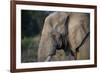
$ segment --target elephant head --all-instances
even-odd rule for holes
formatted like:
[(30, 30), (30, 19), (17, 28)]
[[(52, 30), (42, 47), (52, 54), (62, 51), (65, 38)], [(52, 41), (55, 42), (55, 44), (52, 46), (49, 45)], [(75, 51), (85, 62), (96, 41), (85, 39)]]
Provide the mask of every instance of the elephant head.
[(44, 25), (42, 32), (41, 38), (38, 50), (38, 61), (45, 61), (46, 59), (49, 55), (53, 55), (57, 53), (55, 53), (56, 49), (58, 49), (62, 48), (63, 43), (62, 39), (62, 35), (63, 37), (65, 35), (67, 31), (65, 29), (66, 26), (63, 24), (67, 23), (65, 22), (68, 16), (68, 14), (59, 12), (56, 12), (52, 13), (48, 16), (47, 16), (45, 20)]

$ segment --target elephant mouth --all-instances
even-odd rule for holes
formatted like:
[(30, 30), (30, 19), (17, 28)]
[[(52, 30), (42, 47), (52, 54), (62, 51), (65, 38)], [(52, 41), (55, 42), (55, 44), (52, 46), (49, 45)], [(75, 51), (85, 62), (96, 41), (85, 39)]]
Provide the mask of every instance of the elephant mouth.
[(64, 41), (64, 39), (61, 34), (59, 41), (55, 40), (57, 41), (56, 44), (55, 48), (58, 50), (64, 49), (66, 44)]

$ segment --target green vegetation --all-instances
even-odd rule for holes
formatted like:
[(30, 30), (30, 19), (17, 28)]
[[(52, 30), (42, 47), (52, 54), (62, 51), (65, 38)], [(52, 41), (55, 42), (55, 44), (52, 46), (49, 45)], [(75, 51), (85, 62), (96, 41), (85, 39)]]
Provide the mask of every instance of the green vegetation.
[(40, 36), (35, 36), (34, 38), (32, 37), (26, 38), (26, 37), (23, 39), (21, 43), (22, 47), (21, 50), (22, 48), (21, 52), (22, 50), (22, 62), (36, 62), (37, 60), (37, 56), (38, 46), (40, 38)]
[(26, 10), (22, 10), (21, 13), (21, 61), (22, 63), (25, 62), (23, 63), (28, 62), (36, 62), (37, 60), (37, 54), (40, 38), (40, 37), (42, 30), (45, 18), (47, 17), (50, 12), (46, 11), (38, 11)]

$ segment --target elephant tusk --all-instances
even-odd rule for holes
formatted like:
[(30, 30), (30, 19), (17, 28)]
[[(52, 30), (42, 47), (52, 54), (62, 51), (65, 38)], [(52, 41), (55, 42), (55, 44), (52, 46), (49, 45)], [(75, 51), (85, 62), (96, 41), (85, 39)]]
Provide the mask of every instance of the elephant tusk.
[(48, 56), (46, 60), (44, 61), (46, 62), (51, 61), (52, 56)]

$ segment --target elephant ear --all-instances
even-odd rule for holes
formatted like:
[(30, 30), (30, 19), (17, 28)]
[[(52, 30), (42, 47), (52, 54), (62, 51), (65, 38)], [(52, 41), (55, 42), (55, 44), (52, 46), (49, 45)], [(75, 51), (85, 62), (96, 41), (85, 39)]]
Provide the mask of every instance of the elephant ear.
[(70, 47), (72, 50), (73, 51), (75, 51), (75, 48), (77, 48), (83, 40), (86, 35), (89, 31), (90, 30), (89, 27), (89, 14), (81, 13), (72, 13), (72, 15), (70, 15), (70, 18), (68, 26), (68, 36)]

